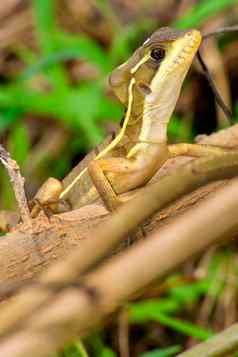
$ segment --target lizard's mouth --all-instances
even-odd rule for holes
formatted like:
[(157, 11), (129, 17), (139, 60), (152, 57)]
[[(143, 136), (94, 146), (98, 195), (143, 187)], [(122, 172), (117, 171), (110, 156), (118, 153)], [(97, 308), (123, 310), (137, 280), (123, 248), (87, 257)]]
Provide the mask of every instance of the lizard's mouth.
[(166, 70), (165, 72), (169, 73), (179, 68), (188, 65), (189, 67), (194, 56), (198, 49), (202, 39), (201, 34), (198, 30), (190, 30), (185, 33), (183, 37), (180, 38), (173, 43), (172, 42), (171, 47), (169, 50), (166, 66)]

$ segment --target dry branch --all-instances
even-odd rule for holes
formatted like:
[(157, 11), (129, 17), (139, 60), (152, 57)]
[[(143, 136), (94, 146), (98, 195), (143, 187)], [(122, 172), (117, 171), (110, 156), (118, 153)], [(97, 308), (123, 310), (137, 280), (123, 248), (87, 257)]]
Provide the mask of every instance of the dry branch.
[(20, 211), (21, 217), (23, 221), (28, 227), (29, 228), (31, 228), (31, 222), (30, 213), (25, 193), (24, 186), (24, 179), (21, 175), (19, 167), (15, 160), (13, 160), (10, 156), (10, 154), (6, 151), (2, 145), (0, 145), (0, 160), (2, 164), (3, 164), (7, 171), (14, 191), (17, 203)]
[[(0, 313), (0, 326), (1, 336), (0, 355), (7, 357), (18, 357), (36, 355), (40, 357), (47, 356), (57, 348), (61, 347), (65, 342), (79, 335), (83, 335), (91, 328), (100, 322), (104, 316), (114, 311), (134, 293), (153, 281), (157, 278), (160, 278), (192, 256), (214, 243), (226, 238), (235, 236), (238, 228), (237, 213), (238, 205), (238, 178), (221, 188), (213, 195), (203, 200), (195, 207), (182, 215), (169, 225), (162, 228), (147, 239), (139, 242), (127, 250), (110, 259), (91, 273), (85, 275), (83, 279), (78, 276), (74, 281), (83, 286), (76, 288), (71, 286), (58, 291), (50, 290), (45, 287), (29, 288), (24, 291), (11, 302), (5, 304)], [(58, 265), (62, 281), (65, 282), (72, 273), (72, 268), (77, 272), (78, 266), (76, 260), (73, 266), (70, 257)], [(47, 273), (42, 276), (41, 281), (48, 281), (51, 274)], [(78, 249), (77, 253), (78, 259), (82, 258)], [(98, 233), (102, 235), (103, 228)]]
[[(10, 283), (23, 281), (34, 277), (44, 269), (55, 261), (59, 261), (77, 246), (81, 247), (82, 256), (88, 244), (86, 239), (90, 234), (93, 227), (105, 221), (107, 213), (105, 209), (99, 205), (90, 205), (57, 217), (53, 217), (49, 220), (45, 217), (39, 217), (33, 221), (34, 232), (26, 231), (23, 226), (18, 226), (17, 230), (5, 236), (0, 242), (0, 279), (2, 283)], [(220, 181), (204, 187), (184, 197), (153, 216), (153, 218), (144, 222), (143, 229), (146, 234), (155, 230), (158, 226), (166, 224), (182, 212), (192, 208), (197, 203), (226, 183)], [(162, 176), (172, 172), (190, 159), (188, 158), (177, 158), (170, 161), (152, 181), (159, 184), (161, 193), (154, 209), (157, 210), (167, 204), (176, 197), (169, 197), (167, 193), (171, 192), (171, 188), (166, 189), (162, 181)], [(225, 146), (236, 146), (238, 143), (238, 126), (236, 125), (231, 128), (222, 131), (209, 137), (203, 139), (204, 143), (221, 144)], [(101, 240), (90, 240), (91, 242), (88, 248), (94, 252)], [(141, 217), (141, 221), (149, 215), (145, 212), (141, 212), (146, 215)], [(176, 181), (172, 185), (177, 187), (177, 178), (173, 177)], [(127, 218), (123, 225), (131, 217), (126, 213)], [(180, 168), (176, 174), (180, 175)], [(172, 189), (173, 194), (177, 190)], [(165, 202), (161, 201), (164, 196)], [(122, 233), (124, 236), (128, 231)], [(184, 192), (189, 192), (186, 188)], [(136, 225), (137, 221), (132, 224)], [(117, 229), (113, 228), (112, 232)], [(218, 178), (220, 174), (218, 171)]]

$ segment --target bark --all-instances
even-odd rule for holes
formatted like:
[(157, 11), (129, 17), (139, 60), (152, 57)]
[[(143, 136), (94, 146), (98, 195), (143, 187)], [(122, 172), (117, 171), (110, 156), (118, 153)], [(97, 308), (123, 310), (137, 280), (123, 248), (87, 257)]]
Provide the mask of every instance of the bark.
[[(193, 208), (180, 216), (170, 224), (160, 229), (145, 240), (139, 242), (125, 251), (109, 259), (96, 269), (82, 278), (75, 276), (74, 285), (70, 285), (57, 290), (51, 289), (45, 285), (23, 289), (22, 293), (4, 305), (0, 312), (0, 328), (1, 336), (0, 355), (7, 357), (19, 357), (36, 355), (40, 357), (48, 356), (52, 352), (77, 336), (84, 335), (91, 328), (96, 325), (107, 315), (111, 313), (133, 294), (156, 279), (163, 277), (169, 272), (195, 254), (224, 239), (233, 237), (237, 234), (238, 224), (236, 213), (238, 206), (238, 178), (231, 180), (229, 185), (221, 188), (212, 196), (206, 198)], [(77, 271), (79, 265), (75, 259), (73, 267), (70, 257), (53, 268), (59, 269), (62, 282), (66, 282), (73, 269)], [(49, 282), (51, 274), (47, 271), (41, 278), (41, 284)], [(105, 238), (106, 232), (102, 226), (98, 233), (101, 238)], [(80, 260), (81, 256), (80, 248), (75, 252)]]
[[(49, 221), (46, 217), (42, 216), (35, 219), (33, 224), (34, 230), (33, 232), (23, 225), (19, 225), (16, 230), (6, 235), (0, 242), (0, 279), (2, 283), (12, 283), (24, 281), (34, 277), (51, 264), (56, 261), (60, 261), (71, 251), (78, 247), (82, 247), (85, 243), (91, 232), (94, 227), (101, 224), (106, 219), (108, 214), (101, 204), (86, 206), (78, 210), (75, 210), (62, 215), (50, 217)], [(172, 221), (183, 212), (194, 207), (199, 202), (209, 195), (215, 192), (222, 186), (227, 185), (227, 180), (209, 184), (183, 197), (164, 209), (154, 214), (152, 218), (148, 219), (143, 223), (142, 230), (145, 235), (153, 231), (162, 225), (166, 225)], [(233, 147), (238, 145), (238, 124), (228, 129), (219, 132), (208, 137), (203, 137), (203, 143), (210, 144), (228, 146)], [(152, 180), (152, 183), (161, 182), (163, 175), (174, 172), (175, 168), (182, 167), (185, 162), (191, 160), (191, 158), (180, 157), (169, 161)], [(162, 206), (156, 206), (155, 211), (171, 202), (175, 199), (167, 197)], [(133, 193), (128, 194), (128, 198), (143, 191), (143, 188)], [(152, 212), (140, 220), (142, 221), (154, 212)], [(185, 192), (190, 191), (185, 188)], [(179, 174), (180, 169), (176, 170)]]

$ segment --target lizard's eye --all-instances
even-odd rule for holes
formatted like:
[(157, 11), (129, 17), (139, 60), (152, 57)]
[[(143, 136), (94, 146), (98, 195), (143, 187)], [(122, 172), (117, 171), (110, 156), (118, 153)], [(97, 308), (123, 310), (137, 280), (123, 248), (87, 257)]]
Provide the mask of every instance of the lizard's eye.
[(161, 61), (165, 56), (166, 52), (165, 53), (165, 49), (161, 48), (154, 48), (151, 52), (151, 58), (157, 61)]

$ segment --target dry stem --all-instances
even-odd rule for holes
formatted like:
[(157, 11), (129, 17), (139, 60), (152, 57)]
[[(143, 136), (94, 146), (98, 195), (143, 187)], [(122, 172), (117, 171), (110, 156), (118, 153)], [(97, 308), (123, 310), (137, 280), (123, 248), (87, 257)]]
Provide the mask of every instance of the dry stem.
[[(182, 215), (169, 225), (164, 227), (146, 240), (139, 242), (128, 250), (110, 259), (92, 273), (86, 275), (83, 279), (78, 277), (75, 281), (82, 284), (82, 288), (70, 288), (57, 291), (52, 291), (45, 288), (29, 288), (11, 302), (2, 307), (0, 318), (1, 326), (2, 343), (0, 347), (0, 354), (6, 357), (20, 357), (28, 355), (47, 356), (57, 348), (78, 335), (84, 335), (87, 330), (96, 324), (106, 315), (112, 312), (133, 294), (155, 279), (163, 276), (196, 253), (221, 240), (235, 235), (238, 227), (236, 212), (238, 208), (238, 179), (233, 179), (229, 185), (218, 190), (216, 194), (204, 200), (191, 210)], [(72, 266), (69, 258), (60, 264), (62, 282), (71, 274)], [(49, 274), (42, 276), (42, 281), (48, 280)], [(17, 313), (19, 319), (14, 319)], [(9, 324), (12, 319), (16, 321)], [(74, 267), (77, 271), (77, 263)]]
[(30, 213), (25, 193), (24, 186), (24, 179), (21, 175), (19, 167), (15, 160), (11, 159), (10, 154), (6, 151), (2, 145), (0, 145), (0, 160), (5, 167), (7, 171), (10, 178), (15, 195), (20, 211), (21, 217), (24, 223), (30, 227), (31, 227), (31, 220)]

